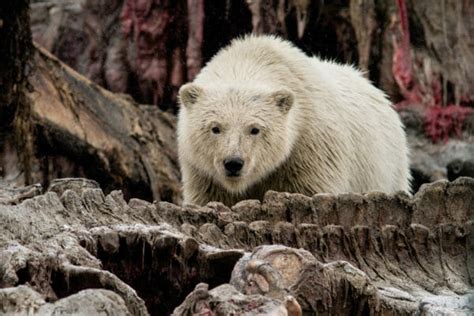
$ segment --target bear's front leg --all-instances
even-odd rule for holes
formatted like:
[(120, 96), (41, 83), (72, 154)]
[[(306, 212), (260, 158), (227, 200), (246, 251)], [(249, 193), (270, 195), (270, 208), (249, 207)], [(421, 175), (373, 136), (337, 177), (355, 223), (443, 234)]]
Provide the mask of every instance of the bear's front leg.
[(205, 177), (199, 176), (199, 173), (190, 166), (183, 163), (181, 167), (182, 178), (183, 188), (183, 204), (193, 204), (202, 206), (208, 203), (210, 200), (209, 194), (207, 193), (209, 186), (209, 182)]

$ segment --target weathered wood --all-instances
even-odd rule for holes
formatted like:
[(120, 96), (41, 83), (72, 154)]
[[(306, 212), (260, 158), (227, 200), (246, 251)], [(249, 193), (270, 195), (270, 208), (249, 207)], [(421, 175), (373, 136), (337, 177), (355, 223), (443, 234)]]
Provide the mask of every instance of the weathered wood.
[[(30, 79), (33, 89), (29, 96), (32, 101), (27, 121), (33, 126), (29, 137), (34, 137), (35, 145), (34, 154), (28, 162), (32, 167), (31, 182), (41, 182), (46, 187), (54, 178), (68, 176), (84, 176), (97, 180), (108, 193), (111, 189), (121, 188), (127, 197), (131, 196), (180, 203), (179, 171), (177, 167), (177, 157), (175, 145), (175, 117), (154, 107), (139, 105), (125, 95), (117, 95), (101, 88), (78, 74), (38, 46), (35, 52), (36, 67)], [(21, 176), (22, 166), (10, 157), (21, 154), (15, 151), (13, 146), (6, 146), (15, 140), (7, 135), (4, 150), (9, 148), (10, 156), (4, 153), (5, 159), (2, 167), (5, 180), (21, 184), (25, 183), (25, 177)]]
[[(22, 154), (13, 158), (14, 162), (23, 169), (23, 176), (27, 183), (31, 180), (32, 171), (29, 161), (32, 155), (33, 148), (31, 124), (28, 119), (30, 114), (31, 101), (28, 97), (27, 92), (29, 85), (27, 80), (34, 63), (32, 59), (33, 47), (31, 40), (29, 9), (30, 1), (26, 0), (11, 2), (1, 2), (0, 7), (0, 160), (7, 160), (6, 164), (11, 163), (9, 157), (3, 153), (4, 148), (13, 147)], [(0, 162), (0, 178), (5, 176), (4, 165)], [(6, 144), (6, 136), (11, 139), (10, 144)]]
[[(461, 178), (453, 182), (440, 181), (423, 187), (413, 198), (403, 194), (390, 196), (380, 193), (332, 195), (320, 194), (310, 197), (297, 194), (269, 192), (263, 202), (244, 200), (230, 209), (219, 203), (210, 203), (205, 207), (182, 207), (166, 202), (151, 203), (133, 198), (127, 204), (119, 190), (106, 195), (91, 181), (69, 179), (59, 180), (43, 194), (18, 202), (11, 200), (0, 205), (0, 288), (28, 285), (51, 302), (89, 288), (104, 288), (118, 293), (131, 313), (144, 313), (143, 300), (150, 314), (170, 314), (200, 282), (208, 283), (210, 288), (230, 282), (233, 287), (225, 286), (226, 296), (219, 298), (222, 288), (208, 291), (207, 298), (192, 294), (177, 312), (194, 308), (203, 311), (203, 306), (213, 311), (225, 311), (226, 302), (267, 302), (270, 309), (281, 307), (330, 315), (370, 311), (379, 315), (422, 312), (472, 312), (473, 270), (474, 179)], [(285, 245), (255, 248), (264, 244)], [(252, 293), (263, 297), (247, 297)], [(295, 305), (287, 295), (297, 300)]]
[(32, 50), (31, 35), (29, 27), (29, 0), (22, 0), (13, 2), (2, 2), (0, 5), (0, 37), (1, 41), (0, 50), (0, 118), (0, 125), (3, 129), (11, 123), (15, 113), (17, 104), (22, 102), (23, 89), (26, 87), (26, 79), (32, 64), (30, 60)]
[(131, 315), (125, 304), (123, 299), (117, 294), (111, 291), (102, 289), (84, 290), (52, 303), (46, 303), (39, 293), (24, 284), (16, 287), (0, 289), (0, 302), (2, 302), (2, 308), (0, 311), (0, 315), (30, 315), (33, 313), (40, 315), (55, 315), (59, 313), (63, 314), (86, 315), (96, 315), (100, 314), (117, 315)]

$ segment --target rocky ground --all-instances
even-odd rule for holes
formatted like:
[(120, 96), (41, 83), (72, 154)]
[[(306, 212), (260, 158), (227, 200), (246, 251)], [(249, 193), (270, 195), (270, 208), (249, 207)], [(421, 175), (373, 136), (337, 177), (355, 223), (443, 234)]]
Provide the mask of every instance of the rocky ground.
[(209, 203), (206, 207), (179, 206), (166, 202), (151, 203), (133, 198), (127, 203), (119, 190), (105, 195), (94, 181), (83, 179), (57, 179), (46, 189), (37, 185), (18, 189), (2, 186), (0, 192), (0, 314), (50, 314), (54, 312), (87, 314), (104, 313), (116, 315), (150, 315), (237, 314), (272, 313), (276, 315), (298, 315), (312, 313), (331, 315), (375, 314), (380, 315), (445, 314), (468, 315), (474, 313), (474, 178), (460, 178), (453, 182), (441, 181), (425, 186), (413, 197), (402, 193), (391, 196), (379, 193), (331, 195), (319, 194), (311, 197), (295, 194), (268, 192), (263, 201), (242, 201), (230, 209), (219, 203)]

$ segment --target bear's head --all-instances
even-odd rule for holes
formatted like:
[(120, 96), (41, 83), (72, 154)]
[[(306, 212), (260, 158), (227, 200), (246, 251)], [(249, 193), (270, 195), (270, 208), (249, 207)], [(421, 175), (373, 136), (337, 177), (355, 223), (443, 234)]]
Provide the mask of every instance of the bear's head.
[(228, 191), (238, 194), (244, 192), (277, 168), (290, 155), (292, 144), (292, 131), (289, 123), (294, 97), (290, 91), (283, 89), (270, 89), (262, 87), (243, 85), (237, 86), (215, 85), (211, 87), (200, 86), (192, 82), (181, 87), (179, 94), (181, 108), (179, 113), (178, 130), (178, 139), (180, 159), (193, 166), (195, 170), (211, 178), (222, 186)]

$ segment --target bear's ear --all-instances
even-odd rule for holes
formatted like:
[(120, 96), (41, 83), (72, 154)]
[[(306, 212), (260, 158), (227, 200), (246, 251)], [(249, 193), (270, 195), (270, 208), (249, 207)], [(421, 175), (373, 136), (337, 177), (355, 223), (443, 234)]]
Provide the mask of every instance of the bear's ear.
[(184, 85), (179, 89), (179, 97), (180, 103), (187, 107), (192, 107), (203, 93), (203, 89), (200, 87), (192, 83), (188, 83)]
[(271, 93), (271, 97), (273, 102), (277, 105), (279, 109), (285, 113), (289, 111), (294, 102), (294, 96), (292, 92), (284, 89)]

